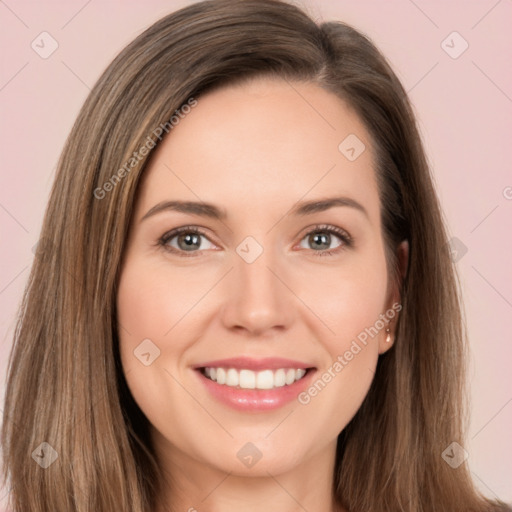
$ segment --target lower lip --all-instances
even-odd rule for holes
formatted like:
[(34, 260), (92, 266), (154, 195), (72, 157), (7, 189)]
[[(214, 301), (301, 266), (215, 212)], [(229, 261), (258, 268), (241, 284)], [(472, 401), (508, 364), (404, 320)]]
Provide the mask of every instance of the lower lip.
[(257, 412), (275, 410), (285, 405), (295, 399), (309, 384), (316, 370), (310, 368), (304, 377), (290, 385), (286, 385), (281, 387), (265, 390), (249, 389), (241, 389), (219, 384), (204, 376), (198, 369), (196, 372), (208, 391), (219, 401), (237, 410), (247, 412)]

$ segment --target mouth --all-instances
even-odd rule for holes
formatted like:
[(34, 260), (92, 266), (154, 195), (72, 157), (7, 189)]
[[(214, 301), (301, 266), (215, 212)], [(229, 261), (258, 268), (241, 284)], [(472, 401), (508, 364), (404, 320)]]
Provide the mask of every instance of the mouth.
[(278, 409), (298, 398), (299, 394), (310, 385), (317, 368), (300, 362), (275, 358), (257, 361), (245, 358), (232, 359), (208, 362), (193, 368), (195, 373), (211, 398), (220, 403), (242, 412), (263, 412)]

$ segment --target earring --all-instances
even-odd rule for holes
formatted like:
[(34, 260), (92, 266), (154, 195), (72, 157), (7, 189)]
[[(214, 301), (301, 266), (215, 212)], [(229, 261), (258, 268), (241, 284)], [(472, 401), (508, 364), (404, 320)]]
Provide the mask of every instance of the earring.
[(386, 330), (387, 335), (386, 338), (386, 343), (390, 343), (391, 341), (390, 329), (388, 327)]

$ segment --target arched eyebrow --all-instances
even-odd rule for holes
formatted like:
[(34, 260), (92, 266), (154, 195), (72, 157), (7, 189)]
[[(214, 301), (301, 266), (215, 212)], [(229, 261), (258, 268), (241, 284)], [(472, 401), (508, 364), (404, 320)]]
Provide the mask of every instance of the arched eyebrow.
[(331, 198), (319, 199), (307, 201), (303, 201), (296, 203), (294, 207), (291, 209), (290, 214), (294, 215), (303, 216), (325, 211), (334, 207), (349, 207), (355, 209), (363, 214), (368, 218), (369, 218), (368, 212), (360, 202), (348, 197), (333, 197)]
[[(228, 216), (226, 210), (219, 207), (213, 204), (204, 202), (186, 201), (172, 200), (174, 201), (163, 201), (154, 206), (142, 217), (141, 221), (160, 212), (167, 211), (175, 211), (188, 214), (212, 218), (218, 220), (225, 220)], [(335, 197), (329, 198), (297, 202), (287, 214), (299, 216), (305, 216), (324, 211), (334, 207), (348, 207), (353, 208), (361, 212), (368, 218), (368, 212), (360, 203), (348, 197)]]
[(225, 210), (218, 207), (210, 203), (189, 201), (182, 201), (174, 200), (172, 201), (163, 201), (154, 206), (142, 217), (141, 222), (145, 219), (158, 213), (165, 211), (175, 211), (187, 214), (195, 215), (212, 218), (213, 219), (222, 220), (227, 218), (227, 214)]

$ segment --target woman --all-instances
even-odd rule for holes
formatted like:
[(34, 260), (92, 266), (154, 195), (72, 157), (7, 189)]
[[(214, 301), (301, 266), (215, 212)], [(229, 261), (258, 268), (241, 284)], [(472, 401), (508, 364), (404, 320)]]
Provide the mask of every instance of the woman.
[(63, 151), (19, 319), (10, 365), (2, 434), (6, 477), (10, 478), (14, 511), (66, 511), (263, 510), (368, 511), (511, 510), (483, 497), (474, 489), (465, 460), (463, 425), (464, 340), (457, 286), (439, 207), (410, 104), (394, 72), (370, 41), (352, 28), (339, 22), (316, 24), (296, 7), (276, 0), (213, 1), (195, 4), (159, 20), (122, 51), (97, 82), (79, 115)]

